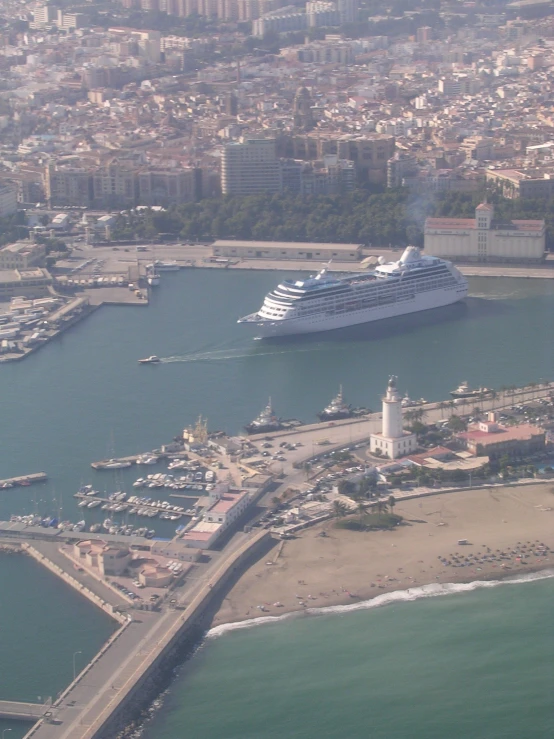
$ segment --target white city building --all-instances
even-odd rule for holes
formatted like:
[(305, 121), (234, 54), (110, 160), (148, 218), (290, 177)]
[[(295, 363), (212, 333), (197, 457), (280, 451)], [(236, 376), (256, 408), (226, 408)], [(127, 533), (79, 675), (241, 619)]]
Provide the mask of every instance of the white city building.
[(387, 388), (386, 394), (383, 399), (382, 412), (382, 432), (370, 435), (370, 452), (390, 459), (396, 459), (412, 453), (417, 449), (417, 439), (415, 434), (403, 430), (402, 400), (396, 385), (397, 378), (391, 375)]
[(424, 249), (426, 254), (456, 261), (477, 262), (539, 262), (543, 260), (545, 251), (545, 222), (541, 220), (513, 220), (507, 223), (500, 222), (494, 219), (494, 206), (485, 202), (476, 207), (475, 218), (427, 218), (425, 224)]
[(0, 184), (0, 217), (5, 217), (14, 213), (17, 209), (17, 189), (13, 186), (9, 184)]
[(221, 165), (221, 182), (223, 195), (250, 195), (265, 192), (278, 193), (281, 189), (281, 172), (280, 163), (276, 155), (275, 139), (256, 139), (244, 138), (237, 142), (228, 143), (224, 148)]

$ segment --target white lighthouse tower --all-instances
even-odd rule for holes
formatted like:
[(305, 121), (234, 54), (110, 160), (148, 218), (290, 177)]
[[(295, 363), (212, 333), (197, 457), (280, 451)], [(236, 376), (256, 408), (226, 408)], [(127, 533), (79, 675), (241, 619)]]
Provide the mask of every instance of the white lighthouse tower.
[(391, 459), (395, 459), (414, 452), (417, 447), (416, 435), (403, 430), (402, 400), (397, 388), (397, 376), (391, 376), (388, 383), (387, 390), (382, 402), (382, 432), (370, 435), (370, 452)]

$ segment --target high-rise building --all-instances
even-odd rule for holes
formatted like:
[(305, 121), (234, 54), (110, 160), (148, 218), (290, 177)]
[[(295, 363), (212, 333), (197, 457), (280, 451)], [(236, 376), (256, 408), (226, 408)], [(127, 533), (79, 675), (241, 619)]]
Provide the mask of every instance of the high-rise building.
[(226, 93), (224, 103), (225, 114), (231, 116), (236, 116), (238, 112), (238, 102), (237, 97), (235, 93), (231, 91)]
[(41, 28), (50, 26), (55, 24), (58, 16), (57, 8), (46, 3), (45, 5), (37, 7), (33, 12), (33, 21), (31, 25), (32, 28)]
[(340, 24), (343, 25), (349, 23), (355, 23), (358, 19), (358, 7), (357, 0), (338, 0), (338, 9)]
[(268, 32), (273, 31), (278, 33), (292, 31), (302, 30), (307, 28), (307, 14), (296, 6), (286, 6), (277, 10), (268, 12), (253, 22), (252, 35), (261, 39)]
[(277, 159), (274, 139), (248, 139), (243, 138), (238, 142), (231, 142), (224, 147), (221, 168), (221, 184), (223, 194), (236, 195), (243, 195), (258, 194), (262, 192), (281, 192), (281, 173), (279, 160)]
[(236, 21), (239, 17), (239, 13), (238, 4), (237, 0), (217, 0), (217, 15), (220, 20), (229, 21)]
[(218, 4), (217, 0), (198, 0), (198, 6), (197, 10), (198, 14), (208, 17), (216, 17), (218, 9)]
[(325, 0), (312, 0), (306, 3), (307, 26), (311, 28), (318, 27), (332, 27), (340, 25), (340, 17), (336, 2), (329, 2)]
[(0, 184), (0, 217), (4, 217), (14, 213), (17, 209), (17, 187), (11, 184)]
[(432, 31), (431, 27), (426, 26), (416, 29), (416, 42), (422, 44), (429, 42), (431, 39)]

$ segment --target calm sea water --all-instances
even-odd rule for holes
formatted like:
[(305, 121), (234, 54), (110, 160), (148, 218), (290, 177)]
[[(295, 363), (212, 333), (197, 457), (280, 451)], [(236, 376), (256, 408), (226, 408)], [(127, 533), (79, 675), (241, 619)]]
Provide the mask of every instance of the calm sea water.
[(207, 642), (183, 670), (170, 691), (163, 708), (145, 732), (146, 739), (279, 739), (290, 737), (297, 739), (416, 739), (543, 739), (554, 736), (554, 639), (552, 635), (554, 588), (552, 579), (398, 604), (349, 614), (299, 618), (237, 631)]
[[(471, 296), (466, 303), (439, 311), (344, 332), (268, 343), (252, 341), (235, 319), (256, 308), (283, 273), (192, 271), (165, 275), (148, 308), (106, 307), (22, 363), (0, 366), (0, 478), (38, 471), (48, 472), (48, 484), (0, 492), (0, 517), (37, 510), (77, 521), (83, 516), (72, 495), (81, 483), (91, 483), (109, 491), (124, 485), (128, 490), (138, 471), (94, 472), (89, 463), (96, 459), (151, 449), (167, 441), (202, 414), (208, 418), (209, 426), (235, 432), (258, 413), (270, 394), (279, 415), (311, 421), (342, 383), (349, 402), (375, 408), (389, 374), (398, 374), (400, 387), (414, 397), (443, 398), (461, 381), (497, 387), (554, 377), (554, 285), (546, 281), (471, 279)], [(0, 697), (24, 698), (55, 693), (70, 679), (72, 652), (83, 648), (85, 635), (91, 635), (90, 654), (108, 633), (101, 614), (73, 596), (48, 574), (19, 559), (0, 560), (0, 582), (6, 582), (0, 604)], [(289, 622), (275, 628), (226, 637), (213, 646), (214, 651), (237, 643), (236, 676), (258, 660), (255, 643), (282, 633), (281, 645), (292, 639), (293, 629), (312, 628)], [(363, 639), (366, 631), (373, 633), (375, 617), (386, 625), (395, 611), (389, 610), (329, 619), (322, 642), (341, 640), (346, 629)], [(537, 588), (539, 602), (542, 585), (514, 587), (513, 593), (526, 592), (527, 617), (520, 620), (520, 632), (541, 650), (541, 639), (535, 631), (535, 607), (530, 588)], [(320, 711), (327, 706), (333, 676), (313, 670), (311, 678), (319, 688)], [(352, 690), (379, 697), (393, 721), (395, 710), (371, 682), (371, 691), (357, 684), (365, 678), (354, 669)], [(316, 665), (313, 649), (300, 632), (294, 641), (297, 658)], [(410, 606), (400, 610), (411, 643), (419, 637), (419, 619), (412, 620)], [(211, 655), (212, 645), (197, 658), (198, 676), (210, 683), (218, 677), (203, 661)], [(438, 629), (446, 601), (419, 604)], [(245, 689), (241, 717), (257, 716), (257, 704)], [(137, 359), (155, 353), (165, 361), (159, 366), (138, 366)], [(411, 664), (404, 649), (394, 660), (408, 676)], [(293, 712), (289, 736), (303, 736), (297, 713)], [(422, 651), (419, 655), (435, 678), (440, 668)], [(268, 695), (277, 707), (284, 705), (279, 684)], [(103, 512), (88, 511), (84, 516), (89, 524), (104, 517)], [(159, 523), (159, 534), (170, 536), (174, 525)], [(481, 594), (456, 598), (456, 609), (468, 598), (482, 598)], [(357, 649), (350, 643), (347, 659), (356, 660)], [(399, 638), (399, 633), (390, 628), (389, 643)], [(209, 690), (214, 705), (218, 706), (218, 691)], [(348, 727), (348, 710), (337, 721)], [(202, 738), (211, 736), (195, 730), (188, 735)], [(423, 685), (417, 671), (411, 685)], [(180, 735), (192, 724), (185, 718)], [(508, 598), (506, 590), (490, 597)], [(234, 713), (236, 732), (242, 721)], [(478, 606), (486, 618), (487, 607)]]

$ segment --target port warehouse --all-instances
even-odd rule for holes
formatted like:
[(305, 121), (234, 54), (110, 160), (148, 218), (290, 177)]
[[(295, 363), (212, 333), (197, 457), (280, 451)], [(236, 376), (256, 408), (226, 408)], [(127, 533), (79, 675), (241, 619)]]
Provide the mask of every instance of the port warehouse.
[(217, 240), (212, 245), (212, 253), (214, 257), (231, 257), (247, 259), (288, 259), (325, 261), (334, 260), (341, 262), (353, 262), (360, 261), (362, 254), (362, 244), (354, 244), (291, 242), (256, 241), (238, 240)]

